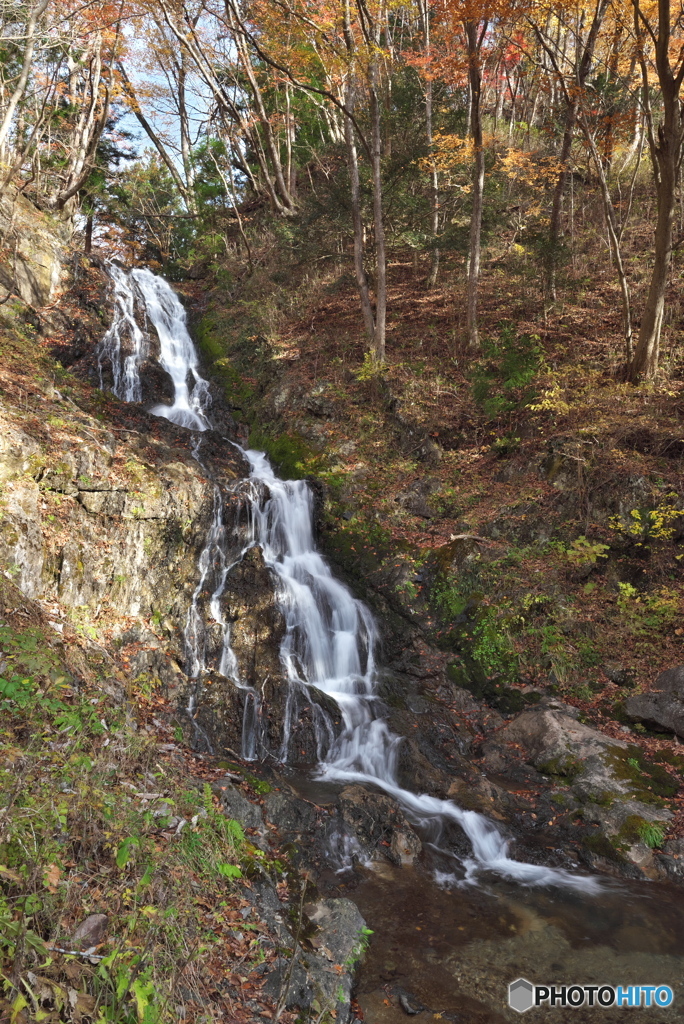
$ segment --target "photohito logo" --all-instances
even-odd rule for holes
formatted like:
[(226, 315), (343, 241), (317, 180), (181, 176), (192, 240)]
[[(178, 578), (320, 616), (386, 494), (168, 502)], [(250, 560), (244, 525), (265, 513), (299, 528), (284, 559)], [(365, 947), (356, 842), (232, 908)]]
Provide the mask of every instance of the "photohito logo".
[(509, 1006), (520, 1014), (530, 1009), (543, 1005), (555, 1007), (577, 1007), (586, 1006), (604, 1008), (613, 1006), (634, 1008), (643, 1007), (652, 1007), (665, 1008), (672, 1004), (674, 997), (672, 987), (665, 985), (631, 985), (627, 986), (593, 985), (534, 985), (522, 977), (509, 984), (508, 998)]

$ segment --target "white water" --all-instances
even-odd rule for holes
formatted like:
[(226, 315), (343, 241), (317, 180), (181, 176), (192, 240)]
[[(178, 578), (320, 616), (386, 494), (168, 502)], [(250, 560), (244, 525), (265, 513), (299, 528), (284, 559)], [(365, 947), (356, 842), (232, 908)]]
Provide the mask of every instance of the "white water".
[[(312, 494), (305, 481), (283, 481), (276, 477), (264, 453), (246, 450), (253, 482), (252, 539), (261, 547), (265, 561), (279, 576), (277, 597), (287, 622), (280, 655), (291, 687), (315, 686), (333, 698), (343, 714), (344, 730), (336, 739), (329, 728), (318, 740), (321, 778), (334, 781), (375, 785), (394, 797), (417, 825), (447, 818), (457, 823), (470, 839), (474, 856), (463, 864), (470, 881), (479, 870), (492, 871), (526, 885), (561, 885), (587, 891), (599, 891), (598, 881), (561, 870), (515, 861), (508, 856), (508, 842), (493, 823), (477, 812), (463, 810), (451, 801), (413, 793), (399, 786), (396, 777), (397, 753), (401, 738), (390, 733), (374, 695), (376, 628), (369, 610), (332, 576), (331, 570), (316, 549), (313, 536)], [(287, 761), (288, 719), (280, 757)], [(265, 502), (258, 500), (265, 484), (271, 496)]]
[[(342, 713), (343, 729), (338, 737), (325, 710), (313, 698), (320, 778), (377, 786), (396, 799), (416, 825), (454, 820), (472, 842), (472, 857), (464, 862), (466, 880), (473, 880), (479, 871), (491, 871), (525, 885), (559, 885), (593, 893), (601, 888), (595, 879), (510, 859), (507, 841), (492, 822), (474, 811), (464, 811), (451, 801), (413, 793), (397, 785), (397, 755), (401, 738), (390, 733), (375, 694), (375, 653), (377, 633), (371, 611), (337, 580), (315, 547), (313, 532), (313, 495), (305, 481), (280, 481), (262, 452), (245, 451), (251, 470), (249, 480), (238, 488), (248, 509), (247, 535), (238, 562), (255, 543), (261, 548), (265, 562), (278, 577), (277, 598), (287, 626), (279, 654), (290, 687), (279, 759), (287, 761), (292, 713), (298, 693), (314, 687), (333, 698)], [(241, 682), (221, 604), (227, 578), (236, 561), (228, 562), (223, 496), (216, 486), (212, 521), (199, 562), (200, 578), (192, 599), (185, 632), (189, 655), (189, 674), (196, 679), (206, 670), (205, 629), (198, 599), (211, 577), (214, 587), (208, 610), (223, 631), (223, 646), (217, 670), (249, 692), (243, 725), (243, 755), (249, 759), (258, 756), (262, 740), (258, 694)], [(158, 406), (151, 410), (191, 429), (203, 430), (209, 425), (202, 402), (193, 400), (195, 393), (206, 394), (206, 384), (197, 372), (197, 355), (185, 324), (185, 313), (169, 285), (145, 269), (131, 273), (161, 340), (160, 361), (173, 377), (177, 395), (172, 406)], [(194, 377), (195, 389), (189, 395), (187, 378)]]
[(174, 399), (172, 405), (158, 404), (149, 411), (191, 430), (204, 431), (209, 425), (207, 410), (210, 404), (209, 385), (199, 374), (197, 353), (187, 330), (186, 313), (175, 292), (165, 280), (146, 269), (135, 269), (128, 274), (113, 263), (107, 269), (113, 283), (114, 315), (113, 321), (98, 350), (101, 387), (103, 360), (108, 359), (112, 368), (114, 394), (126, 402), (140, 402), (142, 395), (139, 373), (140, 364), (149, 354), (149, 342), (135, 320), (136, 305), (139, 301), (156, 330), (160, 347), (159, 362), (171, 378), (174, 388)]
[(148, 355), (147, 338), (136, 322), (135, 315), (137, 296), (134, 284), (129, 275), (115, 264), (109, 264), (107, 269), (113, 286), (114, 313), (111, 325), (98, 347), (98, 366), (100, 377), (100, 387), (104, 389), (103, 374), (105, 360), (110, 363), (113, 381), (112, 390), (117, 397), (126, 402), (140, 402), (142, 395), (139, 373), (139, 365)]

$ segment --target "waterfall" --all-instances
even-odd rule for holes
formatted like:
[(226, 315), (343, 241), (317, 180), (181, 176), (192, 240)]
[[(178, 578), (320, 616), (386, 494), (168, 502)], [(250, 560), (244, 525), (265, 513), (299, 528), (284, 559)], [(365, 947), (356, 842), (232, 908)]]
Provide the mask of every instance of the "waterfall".
[(112, 283), (113, 319), (97, 350), (100, 387), (104, 389), (103, 372), (105, 362), (110, 363), (113, 381), (112, 390), (117, 397), (126, 402), (140, 402), (142, 395), (139, 373), (139, 365), (148, 355), (147, 338), (136, 321), (135, 312), (138, 296), (133, 278), (112, 262), (107, 268)]
[(155, 415), (162, 416), (183, 427), (198, 431), (205, 431), (209, 425), (207, 413), (210, 404), (209, 385), (199, 374), (197, 353), (187, 330), (186, 313), (175, 292), (165, 280), (146, 269), (135, 269), (128, 274), (112, 262), (107, 269), (113, 284), (114, 318), (97, 351), (101, 388), (103, 384), (103, 363), (110, 362), (113, 379), (113, 392), (125, 402), (139, 402), (143, 398), (139, 372), (141, 363), (150, 355), (148, 339), (137, 323), (135, 316), (136, 307), (140, 306), (156, 329), (159, 342), (159, 363), (171, 378), (174, 389), (174, 399), (172, 405), (158, 404), (149, 411)]
[[(478, 812), (463, 810), (451, 801), (413, 793), (399, 786), (397, 779), (397, 756), (401, 737), (392, 734), (383, 717), (383, 709), (375, 694), (377, 630), (370, 610), (336, 579), (315, 546), (313, 531), (313, 496), (306, 481), (283, 481), (276, 476), (263, 452), (241, 450), (251, 468), (250, 477), (237, 488), (248, 513), (244, 546), (237, 560), (229, 561), (221, 487), (215, 486), (213, 518), (199, 562), (200, 578), (192, 599), (185, 630), (189, 656), (189, 674), (196, 679), (206, 670), (205, 627), (197, 600), (211, 578), (213, 590), (209, 606), (211, 617), (223, 629), (223, 646), (218, 671), (248, 691), (243, 726), (243, 755), (254, 759), (259, 747), (259, 695), (240, 680), (236, 658), (230, 646), (230, 628), (223, 618), (221, 599), (230, 571), (253, 545), (259, 546), (277, 581), (276, 597), (286, 624), (279, 656), (290, 688), (279, 759), (287, 761), (291, 715), (297, 693), (313, 686), (333, 699), (342, 711), (343, 729), (337, 737), (322, 707), (315, 712), (320, 777), (327, 780), (376, 786), (397, 800), (410, 820), (419, 825), (450, 820), (458, 824), (471, 841), (472, 855), (463, 865), (468, 881), (485, 869), (527, 885), (559, 885), (593, 893), (601, 889), (596, 879), (509, 858), (508, 841), (494, 824)], [(199, 432), (210, 426), (203, 403), (207, 384), (199, 375), (197, 354), (187, 331), (184, 310), (168, 284), (147, 270), (133, 270), (130, 276), (160, 337), (160, 363), (171, 374), (176, 390), (173, 406), (156, 406), (150, 411)], [(115, 290), (127, 294), (120, 276), (112, 274)], [(190, 395), (187, 380), (193, 378), (195, 387)]]
[[(281, 658), (291, 689), (313, 686), (332, 697), (342, 712), (344, 728), (336, 739), (330, 731), (319, 739), (319, 777), (326, 780), (377, 786), (398, 801), (409, 819), (419, 826), (447, 819), (456, 822), (471, 840), (473, 855), (464, 864), (467, 879), (472, 880), (479, 870), (489, 870), (523, 884), (564, 886), (592, 892), (601, 888), (595, 879), (560, 870), (513, 860), (508, 855), (508, 842), (493, 823), (477, 812), (463, 810), (451, 801), (412, 793), (397, 783), (397, 754), (401, 738), (392, 734), (382, 716), (382, 708), (375, 695), (375, 650), (377, 633), (371, 612), (338, 581), (314, 545), (312, 493), (305, 481), (282, 481), (276, 476), (263, 452), (245, 451), (251, 467), (252, 496), (251, 539), (260, 546), (266, 563), (278, 575), (277, 597), (287, 625), (281, 648)], [(286, 761), (289, 721), (286, 717), (281, 756)], [(264, 484), (270, 496), (263, 502)]]

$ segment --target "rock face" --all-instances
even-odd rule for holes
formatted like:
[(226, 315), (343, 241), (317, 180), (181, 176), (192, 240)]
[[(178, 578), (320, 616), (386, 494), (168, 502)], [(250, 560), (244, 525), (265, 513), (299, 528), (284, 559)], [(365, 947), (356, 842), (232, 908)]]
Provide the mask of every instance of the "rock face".
[(565, 711), (540, 708), (524, 712), (505, 725), (485, 746), (485, 751), (495, 756), (497, 744), (517, 744), (524, 750), (526, 759), (543, 773), (574, 779), (574, 787), (581, 787), (587, 798), (606, 792), (624, 794), (628, 792), (627, 784), (614, 777), (607, 764), (606, 756), (616, 749), (625, 750), (628, 744), (618, 740), (613, 740), (594, 729), (579, 722)]
[(0, 282), (7, 291), (11, 289), (27, 303), (33, 306), (46, 305), (60, 289), (63, 271), (64, 247), (72, 233), (68, 223), (41, 211), (15, 190), (10, 188), (0, 198), (0, 235), (9, 254), (0, 259)]
[(651, 691), (631, 697), (626, 701), (625, 710), (631, 720), (641, 722), (653, 729), (676, 733), (680, 738), (684, 738), (684, 666), (677, 666), (661, 673), (657, 678)]

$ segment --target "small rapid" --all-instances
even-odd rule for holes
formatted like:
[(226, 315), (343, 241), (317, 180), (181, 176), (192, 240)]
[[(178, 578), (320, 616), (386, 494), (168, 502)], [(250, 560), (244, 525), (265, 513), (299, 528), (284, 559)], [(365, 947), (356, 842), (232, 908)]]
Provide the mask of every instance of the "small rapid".
[[(236, 557), (227, 555), (235, 546), (235, 536), (227, 536), (222, 488), (215, 483), (213, 516), (199, 561), (199, 579), (192, 598), (185, 630), (189, 676), (199, 681), (208, 668), (204, 639), (207, 630), (200, 608), (200, 594), (210, 586), (209, 614), (222, 631), (222, 651), (214, 669), (245, 691), (242, 754), (249, 761), (265, 754), (259, 694), (243, 682), (230, 643), (230, 626), (221, 607), (228, 574), (256, 544), (277, 581), (276, 598), (286, 625), (279, 656), (289, 686), (280, 750), (268, 752), (287, 764), (293, 715), (299, 694), (318, 690), (334, 700), (342, 715), (343, 727), (338, 734), (324, 706), (312, 699), (320, 779), (374, 786), (396, 799), (414, 825), (428, 827), (450, 820), (458, 824), (470, 841), (473, 854), (463, 862), (464, 880), (472, 883), (480, 872), (490, 871), (523, 885), (554, 885), (595, 894), (602, 887), (595, 878), (513, 859), (509, 855), (509, 842), (492, 822), (477, 812), (464, 810), (451, 801), (409, 792), (397, 783), (397, 762), (401, 738), (390, 731), (376, 693), (378, 632), (372, 614), (333, 574), (315, 545), (313, 495), (306, 481), (284, 481), (277, 477), (263, 452), (239, 449), (250, 466), (250, 477), (236, 485), (233, 492), (245, 514)], [(155, 406), (149, 411), (199, 433), (210, 427), (208, 384), (199, 374), (197, 353), (187, 330), (185, 311), (168, 283), (148, 270), (132, 270), (129, 275), (112, 265), (114, 321), (101, 346), (100, 358), (111, 361), (116, 394), (125, 401), (140, 401), (139, 367), (150, 347), (134, 318), (137, 301), (157, 331), (160, 348), (159, 362), (174, 382), (173, 404)], [(199, 462), (199, 443), (193, 449)], [(194, 711), (194, 695), (187, 710)]]

